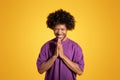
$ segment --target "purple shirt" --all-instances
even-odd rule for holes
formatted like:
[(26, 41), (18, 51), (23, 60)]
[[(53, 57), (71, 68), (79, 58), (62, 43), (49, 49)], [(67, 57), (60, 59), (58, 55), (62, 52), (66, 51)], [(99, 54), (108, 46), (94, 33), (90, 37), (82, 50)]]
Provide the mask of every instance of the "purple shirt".
[[(45, 78), (45, 80), (76, 80), (76, 73), (69, 69), (65, 63), (64, 64), (63, 60), (58, 57), (55, 61), (51, 68), (48, 70), (47, 70)], [(76, 63), (78, 64), (80, 69), (83, 71), (84, 69), (84, 60), (81, 47), (75, 42), (67, 38), (66, 40), (62, 42), (63, 49), (64, 53), (71, 61)], [(41, 65), (41, 64), (50, 59), (53, 55), (55, 51), (56, 45), (57, 40), (55, 39), (53, 39), (45, 43), (42, 47), (39, 55), (37, 61), (37, 66), (38, 70), (39, 68)]]

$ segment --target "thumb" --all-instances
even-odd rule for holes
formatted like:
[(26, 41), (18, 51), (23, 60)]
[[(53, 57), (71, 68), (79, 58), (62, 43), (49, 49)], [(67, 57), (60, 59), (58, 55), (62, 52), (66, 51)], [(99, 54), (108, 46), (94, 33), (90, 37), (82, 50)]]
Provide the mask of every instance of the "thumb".
[(58, 38), (58, 44), (61, 44), (61, 39)]

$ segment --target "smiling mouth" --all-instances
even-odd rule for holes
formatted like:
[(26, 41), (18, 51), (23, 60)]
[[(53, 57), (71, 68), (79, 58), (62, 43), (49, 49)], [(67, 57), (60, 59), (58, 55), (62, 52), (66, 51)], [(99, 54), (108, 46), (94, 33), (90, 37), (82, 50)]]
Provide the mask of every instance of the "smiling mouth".
[(58, 36), (59, 37), (60, 36), (64, 36), (60, 34), (55, 35)]
[(66, 37), (62, 35), (57, 35), (56, 37), (62, 40)]
[(63, 38), (63, 35), (58, 35), (55, 37), (59, 38)]
[(61, 36), (57, 36), (57, 38), (64, 38)]

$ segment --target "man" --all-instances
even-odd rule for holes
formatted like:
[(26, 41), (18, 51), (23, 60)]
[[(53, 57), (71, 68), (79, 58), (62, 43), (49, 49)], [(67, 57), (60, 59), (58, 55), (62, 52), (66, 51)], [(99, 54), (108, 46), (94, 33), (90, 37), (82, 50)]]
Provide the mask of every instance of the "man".
[(83, 73), (84, 69), (84, 60), (81, 47), (75, 42), (68, 38), (67, 37), (67, 30), (71, 30), (74, 29), (75, 23), (74, 17), (68, 12), (65, 11), (61, 9), (52, 13), (51, 12), (47, 18), (47, 22), (46, 22), (48, 27), (53, 30), (56, 37), (53, 39), (45, 43), (42, 47), (39, 55), (37, 60), (37, 64), (38, 72), (41, 74), (45, 72), (46, 72), (45, 80), (76, 80), (76, 74), (81, 75)]

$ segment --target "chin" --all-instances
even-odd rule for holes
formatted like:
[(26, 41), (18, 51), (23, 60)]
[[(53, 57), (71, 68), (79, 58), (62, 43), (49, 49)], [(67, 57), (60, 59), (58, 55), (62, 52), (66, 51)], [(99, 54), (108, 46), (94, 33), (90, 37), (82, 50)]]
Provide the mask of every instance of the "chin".
[(59, 39), (63, 39), (63, 37), (56, 37)]
[(61, 41), (65, 39), (65, 37), (56, 37), (61, 40)]

